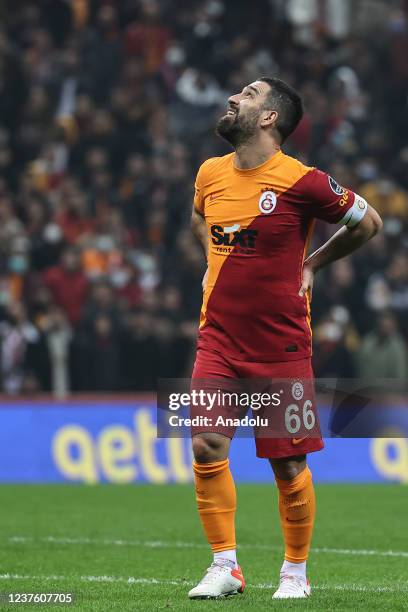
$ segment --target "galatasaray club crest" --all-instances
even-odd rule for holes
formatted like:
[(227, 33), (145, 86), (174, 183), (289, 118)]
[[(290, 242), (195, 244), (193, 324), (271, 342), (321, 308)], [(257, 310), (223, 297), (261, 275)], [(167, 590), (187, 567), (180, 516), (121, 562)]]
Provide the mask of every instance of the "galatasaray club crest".
[(259, 208), (262, 214), (268, 214), (272, 213), (276, 206), (277, 198), (276, 194), (272, 191), (266, 191), (261, 194), (259, 201)]
[(303, 384), (299, 381), (297, 381), (292, 384), (292, 395), (294, 399), (300, 401), (303, 397), (304, 391)]

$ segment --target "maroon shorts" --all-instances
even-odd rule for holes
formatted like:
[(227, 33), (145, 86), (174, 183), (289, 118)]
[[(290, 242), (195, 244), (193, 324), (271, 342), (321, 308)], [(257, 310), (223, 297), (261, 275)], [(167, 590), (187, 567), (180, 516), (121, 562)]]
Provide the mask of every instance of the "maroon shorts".
[[(319, 427), (314, 388), (314, 378), (310, 358), (286, 362), (261, 363), (241, 361), (208, 349), (198, 349), (192, 375), (191, 389), (208, 391), (214, 398), (219, 391), (224, 392), (229, 400), (242, 382), (245, 391), (250, 391), (251, 403), (255, 396), (258, 400), (260, 391), (278, 399), (279, 405), (264, 407), (252, 408), (252, 417), (257, 423), (252, 422), (256, 445), (257, 456), (261, 458), (280, 458), (301, 455), (320, 450), (324, 447)], [(190, 417), (197, 422), (192, 424), (191, 431), (192, 436), (202, 433), (218, 433), (233, 439), (236, 429), (236, 419), (241, 420), (248, 414), (249, 407), (239, 394), (239, 404), (214, 401), (210, 407), (190, 405)]]

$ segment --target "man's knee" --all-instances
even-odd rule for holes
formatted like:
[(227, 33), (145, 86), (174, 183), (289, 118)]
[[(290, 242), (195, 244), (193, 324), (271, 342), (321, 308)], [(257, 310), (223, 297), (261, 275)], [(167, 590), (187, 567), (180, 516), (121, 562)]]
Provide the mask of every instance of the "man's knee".
[(300, 455), (286, 458), (276, 459), (269, 459), (273, 470), (276, 477), (282, 480), (291, 480), (297, 476), (301, 472), (306, 468), (306, 455)]
[(194, 457), (197, 463), (210, 463), (227, 459), (229, 450), (230, 440), (224, 436), (217, 434), (198, 434), (192, 438), (192, 445)]

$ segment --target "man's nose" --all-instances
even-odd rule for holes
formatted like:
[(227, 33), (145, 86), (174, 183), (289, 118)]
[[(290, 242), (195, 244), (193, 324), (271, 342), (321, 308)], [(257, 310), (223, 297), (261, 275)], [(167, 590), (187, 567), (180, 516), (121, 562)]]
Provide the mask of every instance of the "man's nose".
[(235, 106), (239, 104), (239, 94), (236, 94), (229, 97), (228, 102), (231, 106)]

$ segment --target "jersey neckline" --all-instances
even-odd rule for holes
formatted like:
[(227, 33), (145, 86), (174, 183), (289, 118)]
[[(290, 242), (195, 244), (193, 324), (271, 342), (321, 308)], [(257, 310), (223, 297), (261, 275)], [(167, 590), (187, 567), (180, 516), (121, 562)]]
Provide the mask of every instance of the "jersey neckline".
[(236, 154), (234, 152), (231, 157), (231, 161), (234, 172), (243, 175), (247, 176), (251, 176), (263, 172), (266, 168), (271, 169), (277, 166), (280, 162), (282, 158), (283, 154), (282, 150), (279, 150), (271, 157), (260, 165), (252, 168), (245, 169), (237, 168), (234, 162)]

